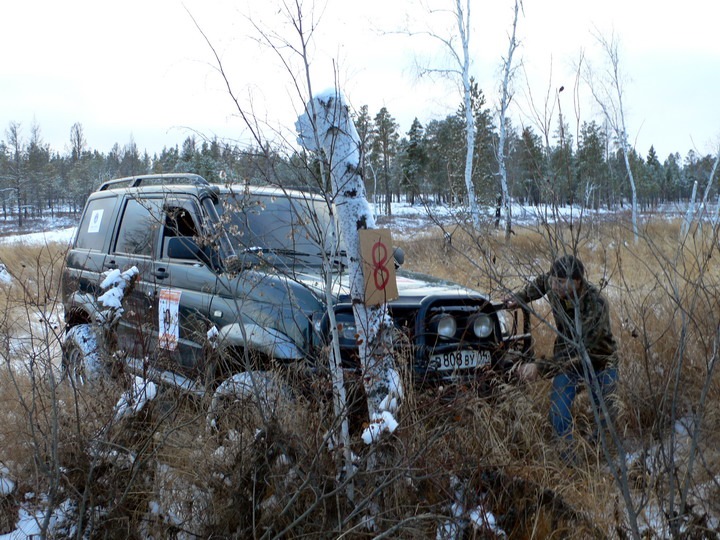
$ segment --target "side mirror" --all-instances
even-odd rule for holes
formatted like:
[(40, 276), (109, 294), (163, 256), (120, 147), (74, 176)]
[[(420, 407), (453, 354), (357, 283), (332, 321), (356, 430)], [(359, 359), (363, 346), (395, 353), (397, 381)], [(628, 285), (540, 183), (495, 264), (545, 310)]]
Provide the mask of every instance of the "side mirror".
[(219, 265), (217, 258), (210, 246), (200, 247), (194, 239), (190, 237), (173, 237), (168, 240), (166, 251), (167, 256), (171, 258), (195, 262), (201, 262), (216, 270)]
[(393, 256), (395, 263), (396, 268), (398, 268), (404, 264), (405, 256), (404, 251), (401, 247), (396, 247), (393, 252)]

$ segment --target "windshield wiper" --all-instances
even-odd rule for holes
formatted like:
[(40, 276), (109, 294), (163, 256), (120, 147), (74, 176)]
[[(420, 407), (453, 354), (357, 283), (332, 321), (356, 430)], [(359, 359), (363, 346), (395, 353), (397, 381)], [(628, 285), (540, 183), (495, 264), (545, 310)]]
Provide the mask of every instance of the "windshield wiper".
[(285, 248), (274, 248), (258, 246), (253, 246), (241, 250), (240, 254), (254, 254), (260, 256), (266, 253), (283, 256), (304, 257), (315, 257), (316, 255)]
[(266, 254), (283, 257), (310, 259), (319, 261), (326, 259), (332, 266), (338, 266), (341, 270), (347, 267), (347, 254), (345, 250), (308, 253), (286, 248), (274, 248), (258, 246), (252, 246), (239, 251), (240, 255), (250, 254), (262, 259)]

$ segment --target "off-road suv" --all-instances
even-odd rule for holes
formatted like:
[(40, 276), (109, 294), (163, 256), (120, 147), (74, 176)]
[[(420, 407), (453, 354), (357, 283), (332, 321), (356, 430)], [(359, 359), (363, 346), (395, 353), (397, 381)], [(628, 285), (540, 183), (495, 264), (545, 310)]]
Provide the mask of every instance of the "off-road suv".
[[(89, 352), (85, 345), (98, 310), (99, 284), (108, 270), (136, 267), (140, 274), (124, 301), (124, 312), (118, 323), (114, 359), (131, 372), (201, 393), (230, 375), (250, 369), (265, 370), (300, 364), (310, 372), (326, 370), (332, 309), (339, 332), (343, 366), (348, 370), (358, 371), (356, 333), (344, 267), (345, 255), (326, 198), (311, 193), (252, 186), (234, 187), (211, 185), (195, 174), (133, 176), (106, 182), (88, 198), (73, 245), (68, 253), (62, 281), (67, 335), (64, 350), (64, 364), (73, 370), (82, 368)], [(399, 298), (389, 303), (399, 345), (417, 383), (475, 379), (500, 364), (511, 350), (528, 350), (531, 344), (528, 330), (480, 293), (447, 282), (398, 270)]]

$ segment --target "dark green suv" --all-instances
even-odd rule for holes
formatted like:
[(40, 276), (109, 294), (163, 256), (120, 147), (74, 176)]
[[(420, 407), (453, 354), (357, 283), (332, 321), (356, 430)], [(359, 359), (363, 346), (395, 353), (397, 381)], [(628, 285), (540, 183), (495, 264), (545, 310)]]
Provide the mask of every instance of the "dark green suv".
[[(107, 271), (136, 267), (140, 275), (122, 303), (124, 311), (113, 334), (114, 362), (121, 362), (124, 369), (198, 393), (237, 372), (300, 365), (315, 373), (326, 370), (332, 308), (339, 332), (343, 366), (349, 370), (358, 370), (356, 334), (344, 268), (345, 256), (326, 198), (305, 192), (250, 186), (234, 187), (211, 185), (195, 174), (135, 176), (106, 182), (88, 198), (73, 246), (68, 252), (62, 283), (67, 332), (64, 350), (65, 366), (74, 369), (99, 360), (86, 345), (97, 313), (100, 282)], [(518, 329), (518, 318), (506, 313), (481, 294), (453, 283), (398, 271), (399, 298), (388, 305), (395, 324), (397, 343), (417, 382), (472, 380), (501, 365), (511, 351), (527, 351), (532, 344), (526, 327)]]

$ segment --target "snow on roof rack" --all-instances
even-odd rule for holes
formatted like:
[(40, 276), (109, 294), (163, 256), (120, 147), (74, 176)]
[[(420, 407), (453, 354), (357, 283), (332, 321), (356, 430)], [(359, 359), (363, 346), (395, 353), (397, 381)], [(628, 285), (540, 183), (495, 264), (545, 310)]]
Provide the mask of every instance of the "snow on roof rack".
[(107, 181), (100, 186), (98, 190), (99, 191), (120, 187), (137, 187), (141, 185), (185, 185), (190, 184), (198, 186), (210, 186), (209, 182), (199, 175), (187, 173), (170, 173), (166, 174), (144, 175), (120, 178)]

